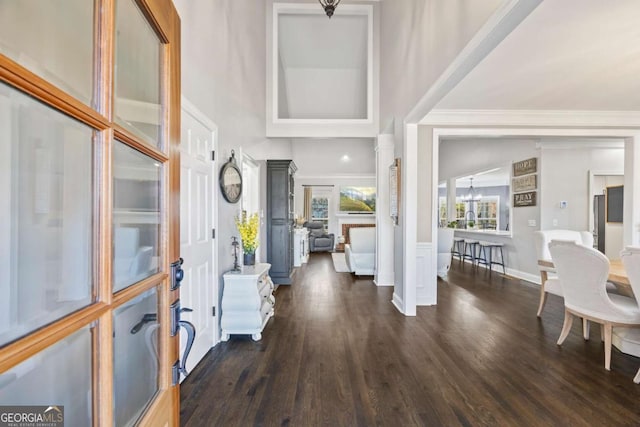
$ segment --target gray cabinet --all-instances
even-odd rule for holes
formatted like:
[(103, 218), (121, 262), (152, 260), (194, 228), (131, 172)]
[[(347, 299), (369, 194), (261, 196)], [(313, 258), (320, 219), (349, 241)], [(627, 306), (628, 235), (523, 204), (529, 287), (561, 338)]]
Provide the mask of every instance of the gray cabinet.
[(294, 217), (294, 181), (293, 177), (297, 168), (293, 160), (267, 160), (267, 262), (271, 265), (270, 276), (275, 284), (291, 284), (291, 275), (293, 271), (293, 239)]

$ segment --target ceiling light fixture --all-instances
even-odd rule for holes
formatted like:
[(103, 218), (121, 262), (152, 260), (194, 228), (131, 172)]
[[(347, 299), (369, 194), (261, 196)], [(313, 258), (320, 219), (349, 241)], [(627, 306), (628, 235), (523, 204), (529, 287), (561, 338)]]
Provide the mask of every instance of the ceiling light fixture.
[(318, 0), (321, 5), (324, 9), (327, 16), (330, 18), (333, 16), (336, 7), (337, 7), (341, 0)]
[(481, 194), (476, 194), (473, 185), (473, 177), (471, 177), (470, 180), (470, 186), (467, 195), (463, 197), (463, 200), (469, 202), (474, 202), (479, 201), (483, 198)]

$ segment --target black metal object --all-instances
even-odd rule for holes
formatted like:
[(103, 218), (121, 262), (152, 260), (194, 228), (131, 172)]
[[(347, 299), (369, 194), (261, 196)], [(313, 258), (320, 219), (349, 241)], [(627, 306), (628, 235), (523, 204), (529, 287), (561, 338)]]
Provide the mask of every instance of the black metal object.
[(336, 6), (337, 7), (341, 0), (318, 0), (321, 5), (324, 9), (327, 16), (330, 18), (332, 17), (335, 11)]
[(130, 332), (131, 334), (135, 334), (139, 332), (143, 327), (146, 323), (155, 322), (157, 321), (157, 314), (155, 313), (148, 313), (144, 314), (140, 322), (133, 326)]
[(174, 386), (179, 384), (180, 376), (180, 360), (178, 359), (172, 366), (172, 385)]
[[(186, 363), (196, 337), (196, 331), (195, 327), (191, 322), (183, 320), (179, 320), (179, 325), (186, 330), (187, 334), (187, 341), (185, 349), (179, 369), (182, 374), (186, 377), (188, 375), (188, 371), (186, 369)], [(179, 312), (192, 312), (193, 310), (189, 308), (182, 308)]]
[(181, 268), (184, 262), (183, 258), (179, 258), (179, 259), (171, 264), (171, 283), (170, 290), (173, 291), (180, 287), (180, 283), (184, 277), (184, 270)]
[(234, 260), (234, 263), (232, 271), (234, 272), (238, 272), (241, 270), (238, 262), (239, 252), (239, 243), (237, 239), (237, 237), (233, 236), (232, 239), (232, 244)]
[(170, 315), (171, 321), (170, 330), (170, 334), (172, 337), (177, 335), (179, 332), (179, 327), (181, 307), (180, 306), (180, 301), (178, 298), (174, 303), (170, 305)]

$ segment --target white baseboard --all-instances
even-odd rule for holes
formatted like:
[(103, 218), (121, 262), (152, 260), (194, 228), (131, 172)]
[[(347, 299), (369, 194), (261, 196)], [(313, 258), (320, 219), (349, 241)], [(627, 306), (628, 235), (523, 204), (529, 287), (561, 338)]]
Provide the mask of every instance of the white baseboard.
[(376, 286), (381, 287), (393, 287), (396, 285), (393, 283), (380, 283), (378, 282), (374, 279), (373, 281)]
[(433, 266), (437, 264), (437, 258), (435, 264), (431, 258), (438, 256), (433, 251), (433, 244), (429, 242), (417, 242), (416, 247), (416, 305), (421, 306), (437, 305), (437, 280), (434, 273)]
[[(540, 276), (539, 275), (523, 272), (522, 271), (510, 268), (505, 268), (506, 275), (514, 278), (523, 280), (539, 285), (541, 284)], [(499, 265), (493, 268), (493, 272), (496, 272), (502, 274), (502, 269)], [(486, 269), (486, 266), (481, 265), (477, 267)], [(463, 261), (468, 264), (472, 263), (468, 260)], [(456, 258), (455, 262), (459, 262)]]
[(403, 302), (401, 298), (394, 292), (393, 295), (391, 303), (392, 301), (392, 303), (400, 313), (405, 314), (403, 308)]

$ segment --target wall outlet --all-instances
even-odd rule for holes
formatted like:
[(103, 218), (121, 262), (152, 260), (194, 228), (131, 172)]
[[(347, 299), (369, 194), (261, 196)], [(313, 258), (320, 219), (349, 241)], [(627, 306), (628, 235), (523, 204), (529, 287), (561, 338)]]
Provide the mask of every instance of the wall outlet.
[(558, 221), (557, 219), (553, 219), (552, 221), (552, 225), (554, 226), (558, 226)]
[(536, 227), (536, 221), (535, 219), (531, 219), (529, 220), (528, 221), (528, 226), (531, 227)]

